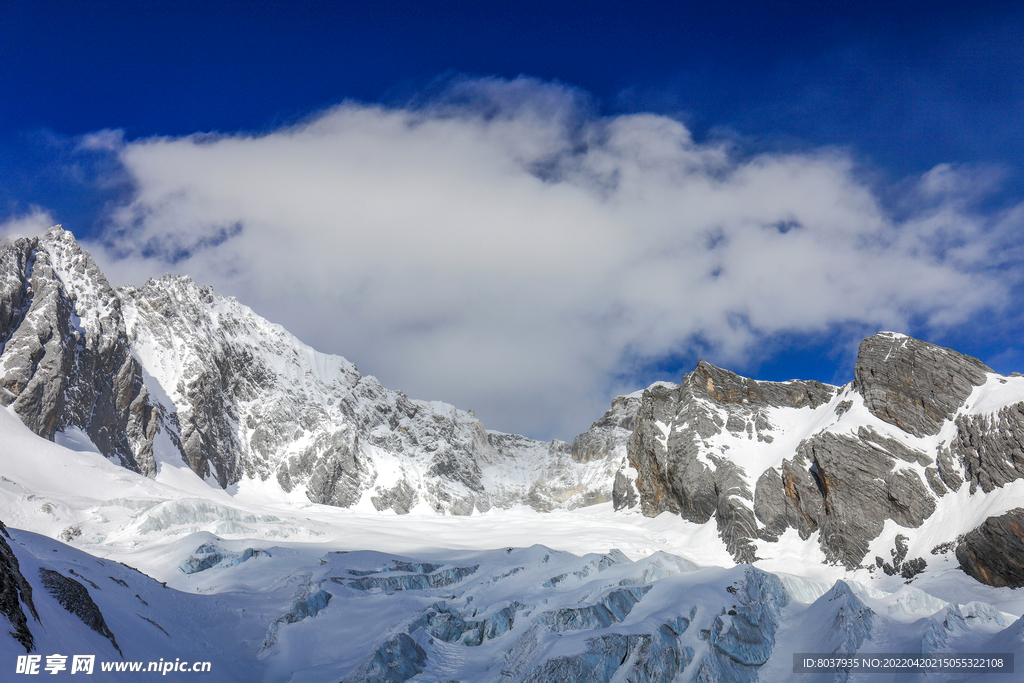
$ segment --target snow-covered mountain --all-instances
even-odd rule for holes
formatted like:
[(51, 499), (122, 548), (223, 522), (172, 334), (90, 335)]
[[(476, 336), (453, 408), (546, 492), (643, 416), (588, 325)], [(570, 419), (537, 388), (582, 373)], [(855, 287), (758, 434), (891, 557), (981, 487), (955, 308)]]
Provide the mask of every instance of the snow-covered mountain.
[(87, 438), (102, 453), (134, 471), (153, 476), (159, 459), (182, 460), (196, 473), (226, 489), (244, 479), (274, 480), (284, 493), (295, 493), (317, 503), (347, 507), (363, 503), (403, 513), (422, 503), (440, 512), (463, 515), (523, 503), (541, 511), (609, 501), (615, 472), (624, 464), (627, 433), (615, 423), (626, 397), (575, 448), (561, 441), (539, 442), (520, 436), (490, 432), (471, 414), (444, 403), (415, 400), (384, 387), (343, 358), (319, 353), (233, 299), (225, 299), (183, 277), (165, 276), (139, 287), (112, 288), (71, 233), (56, 227), (40, 238), (19, 239), (1, 249), (0, 262), (4, 275), (0, 297), (0, 405), (11, 405), (36, 434), (53, 439)]
[[(813, 563), (815, 545), (790, 539), (780, 568), (732, 564), (712, 520), (702, 526), (665, 514), (656, 519), (614, 512), (610, 503), (568, 511), (494, 510), (469, 517), (442, 517), (426, 509), (405, 515), (318, 505), (268, 504), (258, 488), (231, 494), (201, 480), (186, 468), (162, 467), (154, 479), (129, 471), (93, 452), (72, 451), (32, 434), (9, 409), (0, 409), (0, 514), (12, 522), (0, 532), (0, 609), (11, 624), (11, 637), (0, 638), (0, 667), (13, 676), (18, 656), (39, 655), (41, 673), (50, 655), (70, 656), (94, 655), (97, 680), (117, 680), (116, 667), (168, 662), (209, 663), (213, 680), (226, 681), (675, 681), (834, 681), (846, 676), (793, 674), (793, 653), (1012, 653), (1024, 656), (1024, 600), (1011, 589), (979, 585), (944, 557), (905, 586), (903, 578)], [(871, 673), (851, 680), (895, 680)], [(931, 676), (928, 680), (960, 680), (960, 676)], [(170, 671), (173, 681), (193, 674)]]
[[(668, 511), (700, 524), (713, 519), (736, 562), (750, 562), (772, 553), (771, 545), (790, 532), (805, 540), (814, 537), (826, 560), (854, 569), (860, 566), (913, 576), (938, 552), (951, 552), (959, 538), (984, 521), (971, 511), (979, 509), (986, 494), (1010, 495), (1006, 487), (1024, 476), (1024, 378), (1017, 373), (1005, 378), (970, 356), (887, 331), (861, 342), (854, 381), (840, 388), (808, 381), (758, 382), (701, 362), (679, 385), (659, 382), (645, 391), (627, 454), (635, 480), (620, 476), (616, 481), (615, 501), (637, 501), (646, 516)], [(988, 534), (993, 545), (975, 554), (989, 557), (964, 567), (980, 580), (1002, 585), (1008, 572), (1020, 576), (1022, 560), (1007, 562), (996, 558), (1020, 547), (1020, 534)], [(1022, 517), (1014, 512), (1002, 526)], [(1018, 578), (1007, 583), (1024, 586)]]
[[(75, 652), (109, 662), (209, 661), (219, 681), (693, 681), (858, 680), (858, 673), (793, 674), (794, 652), (1024, 653), (1024, 600), (1013, 590), (1024, 583), (1024, 376), (1000, 376), (974, 358), (898, 334), (881, 332), (862, 342), (852, 383), (839, 387), (809, 381), (759, 382), (702, 362), (678, 384), (663, 382), (614, 400), (610, 410), (570, 444), (486, 431), (473, 414), (387, 389), (343, 358), (319, 353), (242, 305), (181, 277), (165, 276), (139, 287), (113, 288), (71, 234), (56, 227), (44, 236), (0, 244), (0, 521), (0, 607), (12, 637), (0, 639), (0, 666), (12, 671), (18, 655)], [(886, 676), (859, 674), (863, 680), (959, 680), (959, 676)]]

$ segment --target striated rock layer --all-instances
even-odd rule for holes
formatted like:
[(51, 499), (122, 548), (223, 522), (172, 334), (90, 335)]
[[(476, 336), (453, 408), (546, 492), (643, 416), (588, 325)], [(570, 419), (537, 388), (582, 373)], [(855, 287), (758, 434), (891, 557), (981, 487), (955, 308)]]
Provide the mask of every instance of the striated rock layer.
[(0, 612), (7, 620), (12, 628), (9, 633), (28, 653), (34, 649), (35, 641), (28, 624), (25, 607), (38, 623), (39, 617), (33, 602), (31, 585), (22, 574), (19, 561), (7, 541), (10, 537), (4, 524), (0, 520)]
[(1024, 508), (1016, 508), (1002, 515), (989, 517), (985, 522), (965, 536), (956, 549), (956, 556), (962, 568), (970, 575), (979, 581), (992, 586), (1018, 588), (1024, 586)]

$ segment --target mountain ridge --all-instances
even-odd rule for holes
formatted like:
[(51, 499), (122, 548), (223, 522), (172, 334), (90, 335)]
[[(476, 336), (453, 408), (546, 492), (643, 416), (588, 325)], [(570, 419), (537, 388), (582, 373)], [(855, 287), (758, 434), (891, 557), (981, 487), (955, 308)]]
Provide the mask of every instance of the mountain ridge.
[(181, 463), (218, 488), (227, 489), (244, 480), (270, 482), (285, 495), (301, 495), (313, 503), (407, 513), (421, 504), (441, 514), (467, 515), (522, 505), (542, 511), (611, 502), (616, 510), (654, 516), (667, 512), (699, 525), (712, 522), (734, 561), (752, 563), (788, 532), (817, 541), (828, 562), (883, 571), (882, 542), (895, 554), (897, 527), (910, 544), (900, 568), (927, 566), (926, 552), (915, 534), (961, 488), (988, 493), (1024, 477), (1024, 378), (1000, 376), (975, 358), (897, 333), (881, 332), (862, 341), (852, 381), (840, 387), (803, 379), (771, 383), (747, 378), (702, 361), (678, 383), (657, 382), (641, 392), (615, 398), (609, 410), (571, 444), (487, 431), (475, 416), (444, 403), (416, 400), (384, 387), (343, 358), (320, 353), (231, 298), (220, 297), (185, 276), (166, 275), (139, 286), (112, 288), (72, 234), (56, 226), (43, 236), (3, 244), (0, 316), (0, 404), (10, 405), (33, 431), (47, 439), (70, 439), (79, 431), (97, 450), (130, 470), (152, 477), (163, 463)]
[(897, 333), (881, 332), (862, 341), (853, 381), (841, 387), (797, 380), (782, 383), (751, 380), (703, 362), (679, 384), (660, 382), (647, 389), (628, 448), (629, 463), (638, 474), (635, 484), (619, 479), (617, 498), (629, 497), (633, 485), (645, 515), (668, 511), (700, 524), (714, 517), (735, 561), (754, 562), (759, 544), (772, 543), (790, 528), (806, 539), (816, 532), (827, 559), (850, 568), (884, 564), (868, 556), (871, 543), (880, 537), (888, 519), (907, 529), (919, 528), (935, 511), (937, 502), (969, 481), (972, 494), (980, 485), (987, 491), (1024, 477), (1024, 421), (1021, 417), (1024, 384), (1019, 377), (999, 376), (977, 359)]
[[(571, 443), (487, 431), (472, 413), (386, 389), (342, 357), (322, 355), (242, 305), (182, 276), (163, 276), (138, 287), (112, 288), (68, 232), (0, 244), (0, 612), (11, 626), (0, 651), (9, 660), (58, 652), (97, 653), (97, 664), (188, 660), (212, 666), (218, 680), (465, 681), (796, 681), (792, 653), (1024, 654), (1021, 549), (1024, 545), (1024, 377), (997, 375), (974, 358), (896, 333), (879, 333), (862, 341), (854, 379), (841, 387), (811, 381), (763, 382), (700, 361), (679, 383), (663, 382), (613, 400), (609, 410)], [(848, 680), (841, 670), (812, 679)]]
[[(68, 232), (56, 227), (40, 238), (23, 238), (3, 247), (5, 309), (0, 309), (3, 372), (0, 404), (12, 406), (33, 431), (51, 440), (71, 428), (83, 431), (100, 452), (138, 473), (154, 476), (158, 460), (179, 457), (192, 471), (226, 489), (244, 477), (276, 480), (285, 493), (302, 487), (312, 502), (348, 507), (368, 496), (375, 507), (403, 512), (422, 502), (442, 513), (463, 514), (522, 503), (542, 510), (610, 500), (613, 475), (624, 459), (624, 435), (612, 428), (598, 427), (585, 452), (562, 441), (539, 442), (522, 436), (486, 431), (475, 417), (448, 404), (411, 399), (360, 373), (347, 359), (314, 351), (278, 325), (267, 322), (232, 298), (222, 298), (184, 276), (163, 276), (136, 287), (111, 288), (94, 262)], [(68, 383), (86, 378), (99, 386), (91, 405), (82, 399), (65, 401)], [(114, 384), (97, 370), (121, 367)]]

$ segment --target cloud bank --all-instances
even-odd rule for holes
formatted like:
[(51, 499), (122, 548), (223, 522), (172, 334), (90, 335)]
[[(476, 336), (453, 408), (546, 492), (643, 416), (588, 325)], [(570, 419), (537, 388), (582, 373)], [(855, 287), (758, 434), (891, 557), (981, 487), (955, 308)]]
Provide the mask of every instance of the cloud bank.
[(1006, 217), (985, 218), (970, 207), (985, 183), (967, 171), (938, 166), (905, 191), (898, 208), (888, 208), (843, 151), (746, 156), (725, 142), (696, 143), (680, 122), (659, 115), (598, 116), (581, 92), (555, 84), (484, 79), (458, 82), (439, 96), (401, 109), (346, 103), (297, 125), (258, 135), (199, 135), (125, 142), (115, 133), (96, 134), (87, 142), (112, 148), (136, 188), (131, 202), (118, 208), (95, 253), (113, 281), (138, 281), (166, 271), (184, 273), (242, 301), (320, 350), (343, 355), (390, 386), (419, 398), (445, 400), (475, 411), (489, 428), (570, 439), (600, 415), (616, 392), (635, 389), (636, 370), (665, 357), (703, 350), (720, 362), (742, 362), (764, 339), (779, 334), (815, 334), (850, 322), (870, 328), (933, 329), (960, 324), (980, 311), (1006, 303), (1011, 286), (995, 257), (1007, 232)]

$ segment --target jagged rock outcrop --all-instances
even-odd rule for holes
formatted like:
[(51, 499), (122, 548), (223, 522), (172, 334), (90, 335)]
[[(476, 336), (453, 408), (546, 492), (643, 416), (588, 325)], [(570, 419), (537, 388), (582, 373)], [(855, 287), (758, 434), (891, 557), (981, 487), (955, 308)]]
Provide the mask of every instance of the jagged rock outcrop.
[(882, 569), (885, 574), (892, 576), (898, 574), (909, 581), (922, 572), (928, 566), (926, 561), (923, 557), (907, 558), (909, 548), (907, 544), (908, 538), (901, 534), (897, 534), (894, 541), (894, 548), (890, 550), (891, 562), (884, 560), (881, 556), (876, 556), (875, 561), (876, 568)]
[(389, 390), (341, 357), (320, 354), (234, 300), (222, 298), (186, 277), (164, 276), (140, 286), (112, 289), (87, 252), (58, 226), (42, 237), (14, 240), (0, 245), (0, 404), (10, 406), (35, 433), (53, 439), (77, 427), (102, 453), (136, 472), (155, 475), (159, 458), (180, 458), (200, 476), (226, 489), (246, 478), (276, 482), (284, 492), (299, 491), (315, 503), (348, 507), (364, 502), (403, 514), (422, 504), (444, 514), (464, 515), (523, 504), (543, 512), (611, 501), (616, 511), (637, 508), (648, 517), (668, 511), (700, 525), (713, 520), (729, 554), (738, 562), (754, 562), (759, 545), (775, 542), (791, 528), (805, 539), (816, 533), (827, 559), (850, 568), (873, 563), (866, 550), (889, 520), (908, 529), (921, 525), (934, 511), (937, 499), (969, 483), (971, 492), (988, 492), (1024, 476), (1024, 381), (1019, 377), (999, 377), (977, 359), (896, 333), (881, 332), (861, 342), (854, 381), (841, 388), (810, 381), (761, 382), (701, 362), (679, 385), (660, 381), (643, 392), (615, 398), (609, 411), (571, 444), (487, 431), (472, 413)]
[[(192, 470), (227, 487), (243, 477), (266, 479), (273, 476), (286, 492), (302, 486), (311, 501), (349, 508), (367, 495), (376, 509), (405, 513), (422, 501), (441, 513), (462, 514), (525, 503), (541, 511), (608, 501), (626, 430), (614, 422), (629, 422), (626, 407), (613, 407), (616, 418), (594, 429), (589, 442), (605, 449), (588, 451), (590, 458), (600, 457), (603, 468), (576, 459), (568, 444), (558, 441), (543, 443), (517, 435), (488, 432), (472, 414), (438, 402), (419, 401), (385, 388), (373, 377), (363, 376), (345, 359), (318, 353), (232, 299), (223, 299), (185, 277), (165, 276), (139, 287), (120, 287), (132, 348), (169, 398), (169, 420), (179, 431), (172, 436)], [(376, 460), (380, 457), (399, 459), (382, 477)]]
[(31, 430), (47, 439), (72, 426), (85, 432), (102, 454), (145, 476), (154, 474), (153, 439), (158, 425), (142, 379), (142, 369), (132, 356), (126, 336), (120, 301), (88, 253), (80, 249), (72, 235), (57, 226), (39, 238), (21, 238), (0, 246), (0, 405), (12, 407)]
[(621, 468), (615, 475), (613, 483), (612, 495), (613, 509), (617, 511), (637, 507), (639, 500), (634, 480), (627, 476), (625, 472), (625, 468)]
[(990, 517), (978, 527), (966, 534), (956, 549), (956, 556), (965, 572), (979, 581), (992, 586), (1018, 588), (1024, 586), (1024, 508), (1016, 508), (1002, 515)]
[(980, 488), (986, 493), (1024, 476), (1024, 403), (1017, 403), (1004, 407), (992, 414), (957, 416), (957, 435), (951, 446), (953, 456), (963, 462), (967, 479), (970, 483), (972, 493)]
[(982, 385), (991, 369), (975, 358), (941, 347), (898, 334), (880, 333), (861, 341), (854, 373), (854, 389), (863, 396), (866, 405), (871, 412), (882, 420), (918, 437), (937, 434), (943, 423), (952, 418), (976, 386)]
[(904, 527), (917, 528), (935, 511), (935, 501), (927, 492), (920, 476), (909, 470), (897, 468), (897, 454), (916, 459), (914, 452), (896, 447), (894, 454), (883, 449), (868, 430), (863, 430), (856, 438), (825, 432), (801, 442), (794, 459), (783, 461), (781, 483), (785, 495), (781, 509), (768, 501), (779, 498), (779, 480), (775, 473), (759, 478), (754, 510), (773, 535), (788, 527), (796, 528), (804, 538), (817, 529), (821, 531), (821, 545), (828, 559), (852, 568), (858, 566), (867, 553), (869, 542), (880, 534), (887, 518)]
[(573, 460), (584, 463), (600, 460), (607, 460), (625, 455), (625, 446), (633, 430), (634, 420), (642, 400), (640, 392), (615, 398), (610, 409), (585, 432), (574, 439), (571, 449)]
[[(627, 451), (642, 512), (650, 517), (667, 510), (699, 524), (714, 518), (726, 547), (737, 561), (752, 562), (759, 542), (773, 543), (788, 529), (794, 529), (805, 539), (816, 532), (827, 559), (853, 569), (863, 563), (869, 547), (889, 519), (906, 528), (918, 528), (936, 509), (936, 499), (967, 482), (987, 492), (1024, 474), (1024, 404), (1016, 403), (979, 411), (969, 402), (977, 387), (990, 383), (1008, 383), (974, 358), (902, 335), (881, 333), (862, 341), (853, 383), (841, 388), (810, 382), (757, 382), (701, 362), (679, 385), (658, 382), (645, 391)], [(925, 453), (917, 437), (937, 435), (942, 427), (949, 436)], [(623, 500), (632, 492), (629, 480), (616, 480), (616, 495)], [(906, 570), (912, 577), (922, 563), (916, 558)]]
[(22, 605), (26, 607), (38, 623), (39, 617), (32, 599), (32, 587), (21, 572), (18, 560), (7, 541), (10, 537), (2, 521), (0, 521), (0, 612), (10, 623), (12, 630), (8, 633), (23, 646), (28, 653), (34, 649), (34, 638), (28, 626), (28, 621)]
[[(750, 541), (758, 535), (751, 478), (761, 473), (746, 470), (741, 457), (734, 457), (729, 452), (735, 445), (737, 450), (751, 443), (770, 444), (775, 440), (771, 410), (775, 408), (815, 408), (831, 400), (838, 388), (816, 382), (760, 382), (742, 377), (702, 361), (679, 385), (660, 382), (645, 390), (628, 449), (629, 464), (637, 471), (636, 483), (642, 512), (651, 517), (665, 511), (676, 512), (691, 522), (704, 523), (714, 517), (730, 552), (740, 561), (749, 562), (755, 560), (754, 547)], [(723, 435), (731, 442), (712, 445), (711, 441)]]
[(107, 639), (118, 653), (123, 655), (114, 635), (107, 625), (100, 609), (92, 599), (87, 589), (79, 582), (56, 571), (42, 567), (39, 571), (41, 581), (43, 586), (50, 595), (54, 597), (65, 610), (79, 618), (85, 625)]
[(634, 422), (642, 400), (642, 392), (616, 397), (610, 409), (586, 431), (575, 438), (571, 448), (572, 457), (576, 462), (590, 465), (588, 479), (592, 484), (593, 493), (589, 498), (589, 503), (600, 503), (611, 499), (615, 510), (635, 507), (639, 501), (634, 484), (635, 472), (627, 467), (627, 444), (633, 432)]

